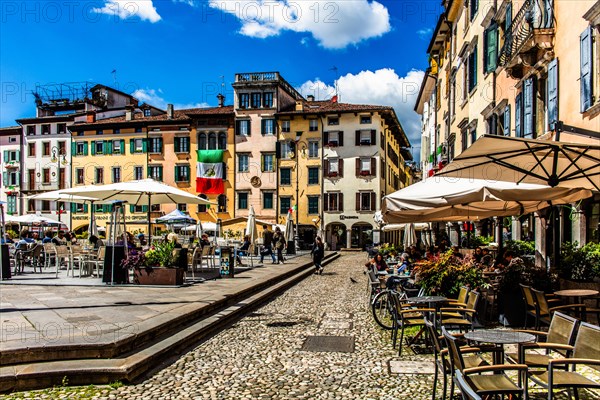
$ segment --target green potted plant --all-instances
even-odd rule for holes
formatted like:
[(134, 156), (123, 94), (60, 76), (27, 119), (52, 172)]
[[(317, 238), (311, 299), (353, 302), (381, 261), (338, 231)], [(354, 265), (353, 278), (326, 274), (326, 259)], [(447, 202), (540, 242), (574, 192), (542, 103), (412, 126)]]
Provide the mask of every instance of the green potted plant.
[(185, 271), (183, 269), (174, 267), (175, 257), (175, 242), (161, 242), (153, 245), (150, 249), (145, 252), (139, 251), (132, 251), (125, 261), (125, 266), (133, 270), (135, 283), (143, 285), (182, 285), (184, 280)]
[(474, 289), (485, 287), (487, 284), (483, 277), (480, 269), (475, 266), (473, 259), (469, 256), (462, 258), (454, 256), (451, 249), (450, 251), (416, 263), (414, 270), (416, 278), (416, 283), (423, 287), (427, 293), (452, 297), (456, 296), (460, 290), (460, 286), (468, 286)]
[(556, 270), (560, 279), (560, 285), (561, 289), (589, 289), (600, 290), (600, 243), (590, 242), (580, 248), (577, 242), (564, 242), (561, 248), (561, 251)]

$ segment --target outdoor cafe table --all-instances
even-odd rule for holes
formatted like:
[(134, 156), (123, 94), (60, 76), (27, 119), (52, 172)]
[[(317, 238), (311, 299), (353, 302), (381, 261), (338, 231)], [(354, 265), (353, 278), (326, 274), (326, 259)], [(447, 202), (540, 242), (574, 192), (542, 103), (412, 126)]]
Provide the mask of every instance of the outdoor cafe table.
[[(582, 304), (582, 297), (587, 297), (599, 295), (599, 291), (591, 289), (568, 289), (566, 290), (560, 290), (553, 293), (556, 295), (562, 297), (571, 298), (575, 298), (575, 304)], [(579, 316), (579, 312), (577, 312), (576, 316)], [(581, 317), (585, 317), (585, 313), (584, 315)], [(569, 301), (566, 302), (570, 303)]]
[(523, 343), (534, 342), (537, 338), (532, 334), (510, 330), (492, 329), (484, 329), (482, 330), (476, 330), (470, 331), (464, 334), (464, 338), (473, 342), (494, 344), (500, 347), (501, 351), (500, 354), (495, 354), (494, 361), (495, 364), (501, 364), (504, 356), (504, 352), (503, 345), (508, 344), (519, 344)]

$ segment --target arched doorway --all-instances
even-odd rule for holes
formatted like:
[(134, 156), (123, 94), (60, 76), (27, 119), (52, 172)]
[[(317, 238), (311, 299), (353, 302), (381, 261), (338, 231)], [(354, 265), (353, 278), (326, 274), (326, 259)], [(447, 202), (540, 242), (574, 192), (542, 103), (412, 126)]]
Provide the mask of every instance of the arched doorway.
[(373, 243), (373, 227), (371, 224), (363, 222), (353, 224), (351, 232), (351, 247), (364, 249), (368, 246), (371, 246)]
[(334, 250), (338, 250), (347, 247), (347, 228), (345, 224), (339, 223), (331, 223), (326, 226), (325, 231), (325, 241), (327, 244), (329, 249)]

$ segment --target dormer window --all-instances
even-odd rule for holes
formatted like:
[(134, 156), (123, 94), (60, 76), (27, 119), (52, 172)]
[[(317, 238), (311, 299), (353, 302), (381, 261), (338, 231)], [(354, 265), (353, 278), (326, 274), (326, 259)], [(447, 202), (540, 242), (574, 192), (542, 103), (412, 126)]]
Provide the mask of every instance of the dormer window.
[(144, 116), (145, 117), (150, 117), (151, 115), (151, 110), (148, 108), (146, 108), (146, 110), (145, 108), (143, 112)]
[(370, 115), (364, 115), (360, 116), (360, 124), (371, 124), (372, 120)]
[(339, 125), (339, 117), (328, 117), (328, 125)]

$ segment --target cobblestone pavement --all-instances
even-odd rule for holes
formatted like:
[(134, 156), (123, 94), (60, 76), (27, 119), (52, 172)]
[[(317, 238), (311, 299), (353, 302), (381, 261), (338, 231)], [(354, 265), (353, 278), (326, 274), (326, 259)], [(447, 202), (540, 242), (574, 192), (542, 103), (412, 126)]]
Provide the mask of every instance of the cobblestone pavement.
[[(431, 370), (433, 356), (429, 354), (416, 355), (406, 348), (401, 359), (392, 348), (389, 333), (377, 328), (367, 306), (366, 278), (363, 274), (364, 253), (347, 253), (327, 266), (322, 276), (311, 276), (269, 303), (181, 357), (176, 362), (157, 372), (141, 383), (114, 388), (100, 387), (91, 390), (92, 394), (88, 398), (113, 399), (231, 399), (239, 400), (270, 399), (430, 399), (433, 375), (429, 373), (391, 373), (389, 366), (391, 361), (398, 362), (400, 371), (406, 372), (416, 366), (410, 362), (421, 361), (426, 369)], [(335, 342), (341, 344), (346, 337), (354, 337), (354, 352), (317, 352), (301, 350), (308, 336), (336, 336)], [(33, 392), (19, 394), (20, 398), (81, 398), (81, 392), (76, 391), (66, 394), (37, 395)], [(547, 397), (545, 392), (539, 391), (531, 396), (534, 400)], [(597, 398), (584, 394), (581, 399)], [(567, 399), (562, 393), (556, 399)]]
[[(431, 397), (432, 374), (390, 375), (387, 361), (398, 358), (389, 341), (389, 334), (376, 327), (367, 307), (366, 278), (363, 274), (364, 253), (351, 253), (326, 266), (322, 276), (313, 275), (271, 302), (187, 354), (175, 363), (139, 385), (120, 387), (115, 394), (117, 398), (138, 399), (336, 399), (425, 399)], [(308, 336), (330, 336), (354, 337), (354, 352), (313, 352), (300, 350)], [(408, 351), (402, 360), (431, 360), (430, 356), (414, 356)]]

